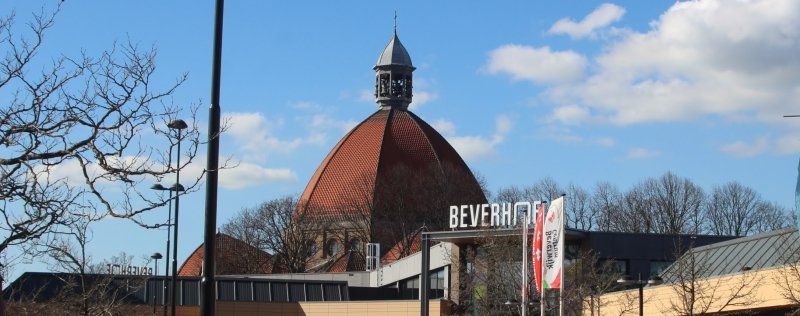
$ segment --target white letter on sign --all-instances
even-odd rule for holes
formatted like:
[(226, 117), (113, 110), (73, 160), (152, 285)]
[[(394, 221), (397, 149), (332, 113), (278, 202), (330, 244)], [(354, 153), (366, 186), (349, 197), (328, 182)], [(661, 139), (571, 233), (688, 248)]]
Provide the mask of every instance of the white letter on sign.
[(454, 228), (458, 227), (458, 206), (450, 206), (450, 210), (449, 225), (450, 228)]

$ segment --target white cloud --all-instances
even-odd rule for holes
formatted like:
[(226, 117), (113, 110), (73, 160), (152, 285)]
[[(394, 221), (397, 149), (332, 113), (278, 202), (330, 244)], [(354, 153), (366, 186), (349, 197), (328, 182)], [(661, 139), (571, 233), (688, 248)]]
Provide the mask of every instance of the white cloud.
[[(316, 114), (311, 117), (310, 122), (311, 128), (314, 130), (318, 130), (335, 129), (343, 133), (344, 133), (350, 130), (358, 124), (358, 122), (351, 120), (339, 120), (325, 114)], [(314, 143), (319, 143), (317, 141), (313, 141), (316, 137), (309, 137), (310, 141)]]
[(243, 162), (232, 168), (228, 169), (224, 169), (219, 172), (219, 183), (223, 188), (235, 190), (262, 184), (266, 182), (295, 181), (297, 177), (295, 173), (288, 169), (275, 169), (265, 168), (255, 164)]
[(422, 106), (437, 99), (438, 99), (438, 94), (434, 89), (436, 82), (422, 77), (414, 77), (413, 91), (413, 95), (411, 104), (409, 105), (409, 109), (414, 110), (418, 110)]
[(646, 149), (642, 148), (632, 148), (630, 149), (629, 149), (626, 155), (627, 160), (628, 159), (642, 159), (653, 158), (659, 156), (660, 154), (659, 152)]
[(439, 133), (440, 133), (444, 135), (455, 135), (455, 124), (450, 121), (444, 119), (440, 119), (435, 121), (431, 124)]
[(291, 104), (290, 107), (296, 109), (314, 111), (320, 111), (323, 109), (322, 106), (315, 102), (307, 101), (300, 101)]
[(612, 147), (616, 145), (616, 141), (612, 138), (608, 137), (595, 137), (590, 140), (590, 142), (603, 147)]
[(776, 140), (775, 144), (775, 148), (778, 153), (783, 154), (795, 154), (800, 152), (800, 134), (795, 133), (793, 134), (788, 134), (783, 136)]
[[(491, 51), (486, 67), (492, 74), (507, 74), (517, 80), (529, 80), (548, 85), (542, 95), (547, 103), (554, 105), (553, 118), (564, 121), (577, 118), (622, 125), (656, 122), (690, 121), (717, 118), (731, 120), (747, 117), (760, 122), (776, 122), (784, 113), (791, 113), (800, 106), (800, 10), (800, 0), (755, 0), (749, 1), (702, 0), (677, 2), (642, 32), (628, 30), (608, 40), (595, 56), (590, 56), (590, 65), (577, 61), (585, 58), (564, 58), (575, 62), (544, 62), (552, 54), (549, 50), (516, 45), (504, 45)], [(586, 76), (580, 76), (578, 69), (588, 69)], [(560, 73), (564, 78), (550, 77)]]
[(265, 161), (267, 153), (276, 152), (288, 153), (295, 151), (300, 145), (308, 143), (315, 143), (319, 141), (318, 135), (313, 135), (307, 138), (298, 137), (284, 140), (272, 135), (274, 127), (278, 127), (284, 124), (281, 119), (269, 120), (260, 113), (230, 113), (225, 115), (224, 119), (229, 122), (229, 127), (223, 135), (223, 137), (230, 137), (236, 146), (236, 150), (240, 153), (243, 161)]
[(412, 101), (409, 106), (409, 109), (413, 110), (417, 110), (423, 105), (429, 102), (436, 100), (438, 97), (438, 93), (423, 90), (415, 89), (413, 94)]
[(510, 132), (513, 127), (511, 119), (505, 116), (498, 116), (495, 121), (495, 129), (494, 133), (491, 137), (475, 136), (455, 136), (455, 126), (452, 122), (444, 120), (439, 120), (434, 123), (437, 129), (445, 135), (449, 142), (456, 150), (463, 159), (468, 160), (478, 160), (488, 158), (494, 156), (497, 147), (505, 140), (505, 136)]
[(766, 137), (759, 137), (751, 143), (740, 141), (725, 145), (721, 147), (722, 151), (735, 156), (740, 157), (752, 157), (760, 154), (766, 151), (769, 146), (769, 142)]
[(568, 144), (589, 144), (604, 147), (612, 147), (616, 145), (616, 141), (612, 138), (599, 136), (588, 138), (583, 137), (576, 134), (569, 128), (563, 126), (549, 125), (539, 129), (537, 132), (537, 136), (543, 139)]
[(583, 122), (590, 118), (590, 112), (585, 107), (573, 105), (571, 106), (563, 106), (555, 108), (549, 118), (549, 120), (553, 121), (557, 121), (563, 124), (568, 125), (578, 125)]
[(574, 81), (583, 77), (587, 61), (585, 57), (573, 51), (551, 51), (549, 47), (539, 48), (521, 45), (509, 44), (495, 49), (489, 52), (489, 59), (483, 70), (490, 74), (502, 74), (510, 76), (514, 80), (528, 80), (538, 83), (565, 83)]
[(610, 3), (604, 3), (598, 7), (578, 23), (573, 20), (568, 18), (564, 18), (558, 21), (550, 28), (549, 33), (554, 34), (566, 34), (573, 38), (594, 37), (595, 31), (621, 19), (625, 13), (625, 9)]
[(581, 103), (593, 107), (596, 113), (606, 116), (610, 121), (621, 124), (655, 121), (691, 120), (709, 115), (728, 117), (750, 111), (755, 112), (757, 118), (778, 117), (781, 111), (800, 106), (800, 61), (797, 57), (800, 44), (800, 2), (794, 0), (774, 1), (735, 1), (708, 0), (677, 3), (660, 18), (648, 33), (633, 33), (608, 47), (605, 53), (597, 58), (598, 71), (575, 89), (564, 89), (578, 95)]
[(375, 102), (375, 91), (373, 90), (368, 89), (364, 89), (359, 92), (358, 96), (357, 101), (362, 102)]

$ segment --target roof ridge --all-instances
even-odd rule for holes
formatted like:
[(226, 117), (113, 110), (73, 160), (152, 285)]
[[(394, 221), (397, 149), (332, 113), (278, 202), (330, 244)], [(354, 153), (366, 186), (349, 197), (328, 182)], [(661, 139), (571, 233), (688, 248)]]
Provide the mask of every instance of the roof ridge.
[[(388, 112), (387, 114), (386, 123), (383, 128), (383, 132), (381, 136), (380, 144), (380, 149), (377, 156), (377, 162), (375, 166), (373, 182), (373, 189), (371, 193), (371, 204), (374, 204), (375, 202), (377, 191), (375, 188), (378, 184), (378, 174), (381, 169), (381, 164), (385, 164), (387, 162), (383, 159), (382, 159), (384, 152), (388, 147), (383, 145), (387, 138), (387, 131), (391, 131), (390, 123), (392, 125), (392, 119), (394, 115), (395, 107), (391, 107), (387, 110), (383, 110)], [(370, 217), (374, 214), (369, 214)]]
[(736, 244), (748, 242), (761, 239), (765, 239), (777, 236), (795, 232), (798, 230), (794, 227), (788, 227), (772, 231), (754, 235), (740, 237), (731, 239), (694, 248), (694, 251), (704, 251), (716, 248), (728, 246)]
[[(439, 154), (436, 150), (432, 150), (435, 148), (427, 132), (422, 128), (421, 123), (426, 124), (425, 122), (411, 111), (407, 111), (413, 122), (415, 126), (424, 137), (425, 141), (429, 144), (428, 148), (430, 148), (435, 160), (438, 164), (439, 173), (444, 174), (444, 169), (441, 158)], [(435, 129), (431, 129), (437, 133)], [(443, 138), (440, 134), (439, 136)]]
[[(322, 163), (312, 176), (312, 181), (310, 181), (300, 197), (300, 206), (304, 212), (307, 211), (308, 205), (312, 196), (316, 193), (321, 177), (329, 167), (331, 161), (328, 159), (335, 157), (338, 152), (342, 147), (342, 146), (358, 129), (372, 118), (383, 110), (379, 109), (365, 119), (354, 127), (345, 135), (325, 157)], [(303, 197), (307, 193), (309, 201), (302, 201)], [(309, 191), (309, 186), (312, 189)]]

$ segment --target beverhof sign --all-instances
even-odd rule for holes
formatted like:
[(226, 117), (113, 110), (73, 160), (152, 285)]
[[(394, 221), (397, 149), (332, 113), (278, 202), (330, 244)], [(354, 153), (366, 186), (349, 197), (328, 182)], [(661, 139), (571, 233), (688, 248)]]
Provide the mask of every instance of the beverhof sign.
[(449, 225), (450, 229), (457, 228), (495, 227), (502, 226), (513, 226), (517, 225), (519, 213), (524, 212), (524, 219), (520, 220), (527, 224), (531, 224), (534, 217), (532, 213), (527, 217), (527, 212), (534, 212), (542, 202), (540, 201), (532, 202), (498, 203), (484, 204), (454, 205), (449, 207)]

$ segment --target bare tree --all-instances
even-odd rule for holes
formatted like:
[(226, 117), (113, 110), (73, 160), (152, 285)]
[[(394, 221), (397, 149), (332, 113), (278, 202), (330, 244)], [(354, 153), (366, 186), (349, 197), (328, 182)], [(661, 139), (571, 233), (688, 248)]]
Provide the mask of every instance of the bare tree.
[[(152, 209), (167, 204), (166, 200), (142, 185), (172, 174), (191, 163), (197, 152), (199, 132), (194, 124), (182, 131), (182, 139), (188, 141), (180, 167), (169, 163), (177, 141), (176, 132), (166, 126), (181, 113), (180, 108), (166, 102), (187, 77), (183, 75), (164, 88), (155, 87), (151, 80), (156, 73), (154, 48), (144, 49), (133, 43), (115, 44), (97, 57), (83, 55), (76, 57), (60, 56), (47, 60), (40, 51), (47, 31), (55, 25), (56, 10), (34, 14), (26, 29), (17, 27), (15, 13), (0, 19), (0, 91), (7, 101), (0, 109), (0, 142), (4, 149), (0, 157), (0, 253), (13, 246), (29, 249), (34, 241), (62, 227), (74, 224), (78, 214), (129, 219), (145, 227), (156, 227), (164, 224), (143, 222), (140, 216)], [(184, 194), (194, 191), (199, 178), (191, 185), (186, 184)]]
[(781, 254), (779, 259), (783, 266), (779, 269), (777, 274), (774, 276), (772, 281), (776, 284), (780, 293), (781, 297), (790, 302), (794, 307), (790, 315), (800, 315), (800, 239), (796, 230), (790, 230), (781, 236), (780, 241), (776, 244), (778, 248), (778, 253)]
[(785, 210), (775, 204), (763, 201), (759, 193), (751, 188), (734, 181), (723, 185), (714, 187), (710, 196), (704, 206), (706, 219), (705, 223), (709, 232), (716, 235), (745, 236), (755, 233), (770, 231), (784, 227), (789, 223)]
[(618, 213), (622, 206), (621, 205), (622, 196), (618, 189), (612, 184), (608, 182), (598, 182), (595, 186), (590, 205), (590, 207), (598, 213), (597, 218), (597, 227), (599, 231), (614, 231), (613, 228), (618, 219)]
[(598, 210), (592, 207), (590, 199), (591, 197), (588, 191), (581, 187), (571, 183), (567, 188), (566, 209), (566, 223), (567, 227), (584, 230), (593, 230), (598, 219)]
[(528, 188), (529, 194), (530, 196), (537, 197), (535, 200), (553, 200), (561, 196), (565, 193), (556, 180), (551, 177), (547, 176), (537, 181)]
[(420, 237), (419, 233), (422, 229), (429, 230), (443, 230), (447, 228), (448, 218), (447, 210), (450, 205), (486, 203), (483, 184), (479, 182), (480, 189), (473, 185), (475, 180), (471, 174), (444, 163), (442, 166), (429, 166), (428, 168), (414, 169), (401, 165), (395, 166), (377, 179), (371, 174), (362, 175), (356, 182), (349, 184), (349, 189), (355, 193), (353, 200), (340, 202), (330, 219), (331, 230), (339, 229), (341, 236), (345, 230), (349, 236), (366, 242), (379, 243), (383, 253), (392, 251), (390, 260), (396, 260), (416, 252), (414, 245)]
[[(451, 263), (456, 271), (460, 274), (458, 287), (459, 301), (455, 312), (459, 314), (482, 315), (519, 315), (521, 307), (520, 302), (522, 284), (532, 284), (534, 274), (529, 270), (528, 280), (522, 280), (521, 264), (522, 260), (522, 245), (520, 237), (496, 237), (487, 235), (477, 239), (476, 244), (461, 248), (458, 258), (451, 258)], [(539, 296), (534, 288), (529, 288), (527, 298), (527, 302), (539, 302)], [(540, 304), (532, 304), (527, 307), (529, 313), (538, 313)]]
[(699, 233), (701, 220), (701, 206), (705, 196), (703, 190), (689, 179), (680, 177), (670, 172), (668, 172), (657, 179), (651, 179), (645, 181), (652, 203), (654, 219), (653, 225), (655, 232), (668, 234)]
[(682, 234), (689, 233), (699, 233), (702, 220), (701, 206), (704, 199), (704, 194), (701, 188), (686, 178), (682, 178), (670, 172), (668, 172), (658, 178), (649, 178), (635, 185), (622, 196), (620, 208), (615, 211), (610, 210), (600, 217), (607, 222), (612, 231), (642, 233)]
[[(123, 281), (117, 280), (106, 268), (104, 264), (94, 264), (87, 248), (92, 236), (90, 225), (100, 218), (80, 216), (73, 221), (73, 225), (47, 235), (51, 238), (38, 240), (37, 253), (49, 259), (50, 269), (56, 272), (50, 275), (53, 280), (49, 283), (41, 285), (41, 289), (26, 293), (20, 293), (9, 307), (12, 314), (27, 314), (26, 310), (32, 306), (36, 314), (104, 315), (123, 314), (130, 314), (128, 303), (138, 290), (145, 285), (145, 277), (130, 277)], [(132, 256), (122, 253), (112, 259), (109, 265), (122, 266), (131, 266)], [(44, 293), (53, 293), (47, 296), (38, 296)]]
[(613, 220), (611, 225), (612, 231), (621, 232), (644, 233), (651, 233), (655, 232), (653, 226), (654, 217), (652, 205), (648, 192), (647, 187), (644, 183), (639, 183), (626, 192), (622, 198), (621, 203), (621, 208), (611, 214)]
[(588, 307), (591, 315), (599, 314), (603, 307), (609, 303), (602, 300), (602, 295), (614, 290), (618, 287), (616, 280), (623, 275), (621, 272), (616, 270), (613, 261), (609, 260), (605, 261), (600, 261), (597, 255), (592, 250), (580, 251), (577, 255), (566, 268), (566, 280), (569, 280), (569, 285), (564, 287), (564, 310), (566, 315), (580, 315), (583, 307)]
[[(741, 275), (733, 276), (720, 276), (712, 275), (713, 268), (711, 264), (708, 252), (690, 249), (673, 264), (663, 275), (664, 279), (668, 282), (677, 298), (670, 300), (669, 311), (675, 312), (681, 315), (703, 315), (709, 313), (717, 313), (733, 307), (744, 307), (760, 303), (754, 294), (758, 292), (760, 285), (760, 279), (752, 272), (745, 271)], [(681, 249), (681, 245), (676, 245), (676, 257)]]
[(797, 221), (793, 219), (794, 213), (789, 211), (786, 207), (780, 205), (774, 202), (770, 202), (762, 200), (760, 203), (758, 210), (759, 217), (761, 220), (757, 222), (754, 233), (759, 233), (772, 231), (792, 226)]
[[(264, 202), (254, 208), (246, 208), (241, 211), (222, 227), (222, 232), (247, 243), (272, 255), (273, 270), (287, 273), (300, 272), (305, 272), (317, 249), (316, 240), (324, 223), (308, 218), (306, 214), (300, 213), (295, 214), (298, 204), (298, 200), (290, 195)], [(247, 269), (261, 269), (265, 263), (245, 261), (247, 265), (241, 273), (248, 273)]]

